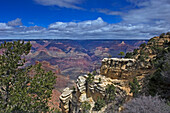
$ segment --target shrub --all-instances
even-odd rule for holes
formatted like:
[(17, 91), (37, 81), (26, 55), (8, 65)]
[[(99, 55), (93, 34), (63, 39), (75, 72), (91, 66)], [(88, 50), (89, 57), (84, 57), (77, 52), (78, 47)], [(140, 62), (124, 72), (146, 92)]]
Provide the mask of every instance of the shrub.
[(165, 54), (165, 60), (163, 66), (163, 72), (162, 70), (161, 74), (164, 80), (164, 82), (169, 83), (170, 83), (170, 53), (166, 53), (168, 54)]
[(126, 52), (125, 58), (132, 58), (133, 57), (133, 53), (129, 52), (127, 54)]
[(120, 55), (122, 57), (126, 54), (123, 52), (121, 52), (117, 55)]
[(165, 34), (166, 33), (162, 33), (160, 36), (160, 38), (164, 38), (163, 37)]
[(146, 43), (144, 43), (139, 46), (143, 48), (146, 46)]
[(111, 102), (115, 100), (115, 87), (112, 83), (111, 85), (107, 85), (105, 92), (106, 92), (106, 96), (107, 102)]
[(167, 32), (166, 35), (170, 35), (170, 32)]
[(87, 78), (86, 81), (88, 83), (92, 83), (94, 79), (94, 75), (93, 75), (90, 73), (89, 73)]
[(100, 111), (102, 107), (106, 106), (105, 105), (105, 101), (102, 99), (98, 98), (96, 102), (95, 101), (95, 105), (93, 109), (96, 111)]
[(138, 49), (134, 49), (133, 54), (134, 55), (136, 55), (138, 53)]
[(146, 61), (145, 60), (143, 55), (141, 55), (137, 58), (142, 62)]
[(99, 83), (101, 83), (101, 78), (99, 78)]
[(95, 69), (92, 73), (94, 75), (98, 74), (97, 73)]
[(133, 93), (133, 96), (136, 97), (138, 95), (140, 87), (139, 83), (136, 78), (137, 77), (133, 78), (133, 82), (129, 82), (130, 88), (131, 89), (130, 93)]
[(91, 108), (91, 105), (86, 101), (81, 104), (82, 112), (84, 113), (88, 113)]
[(125, 104), (124, 105), (124, 109), (123, 113), (170, 113), (170, 106), (167, 105), (164, 100), (159, 99), (159, 97), (157, 96), (154, 97), (150, 96), (142, 96), (138, 98), (135, 98), (129, 102)]

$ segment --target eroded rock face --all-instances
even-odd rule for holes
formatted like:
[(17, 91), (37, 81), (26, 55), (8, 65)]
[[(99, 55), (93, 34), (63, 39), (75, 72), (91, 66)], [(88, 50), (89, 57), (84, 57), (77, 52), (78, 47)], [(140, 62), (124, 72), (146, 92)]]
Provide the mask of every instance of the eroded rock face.
[(101, 67), (100, 74), (111, 78), (114, 79), (126, 78), (131, 75), (133, 74), (137, 67), (136, 68), (137, 64), (135, 59), (116, 58), (104, 58), (102, 61), (102, 65)]
[[(85, 102), (86, 100), (91, 106), (91, 108), (90, 112), (94, 111), (92, 109), (94, 106), (94, 105), (98, 98), (105, 98), (106, 94), (105, 92), (107, 85), (112, 84), (116, 87), (116, 104), (118, 104), (122, 102), (127, 99), (128, 96), (131, 96), (130, 89), (128, 86), (128, 81), (126, 80), (111, 79), (111, 78), (104, 76), (100, 75), (96, 75), (94, 78), (94, 79), (93, 83), (87, 85), (86, 82), (87, 75), (83, 75), (85, 76), (79, 76), (77, 80), (76, 86), (76, 90), (73, 94), (73, 90), (71, 90), (68, 88), (65, 89), (60, 97), (61, 103), (61, 108), (63, 113), (70, 113), (68, 112), (75, 113), (79, 113), (77, 112), (81, 111), (81, 103)], [(103, 112), (106, 107), (105, 107), (101, 109)], [(99, 80), (100, 77), (100, 82)]]
[(69, 107), (70, 109), (69, 104), (69, 103), (72, 98), (72, 94), (73, 90), (70, 90), (68, 87), (64, 89), (62, 94), (60, 96), (60, 106), (63, 112), (64, 113), (68, 113), (69, 111)]
[[(149, 70), (146, 70), (146, 63), (139, 62), (134, 59), (116, 58), (106, 58), (102, 60), (102, 64), (101, 68), (100, 75), (98, 75), (94, 76), (94, 79), (92, 83), (87, 83), (86, 78), (87, 80), (88, 75), (80, 76), (78, 78), (76, 82), (76, 90), (74, 91), (67, 88), (62, 92), (64, 93), (60, 96), (61, 104), (61, 108), (63, 112), (64, 113), (69, 113), (67, 112), (76, 113), (82, 111), (81, 106), (82, 103), (86, 101), (90, 104), (93, 109), (94, 105), (98, 98), (105, 98), (107, 94), (105, 93), (107, 85), (112, 84), (115, 86), (116, 90), (115, 107), (117, 106), (118, 107), (120, 103), (124, 103), (122, 102), (127, 101), (133, 96), (130, 92), (129, 83), (129, 81), (133, 79), (134, 76), (140, 76), (140, 80), (144, 77), (143, 74), (148, 74)], [(142, 70), (144, 66), (145, 70)], [(103, 111), (106, 108), (102, 108)], [(89, 111), (92, 112), (92, 109)]]
[[(119, 107), (120, 104), (129, 100), (132, 96), (131, 92), (130, 94), (129, 82), (133, 80), (133, 77), (136, 77), (139, 82), (140, 85), (144, 86), (146, 80), (146, 76), (151, 75), (154, 71), (154, 69), (152, 69), (152, 62), (159, 53), (153, 48), (166, 48), (168, 43), (170, 42), (170, 35), (165, 35), (162, 37), (155, 37), (150, 40), (147, 45), (143, 46), (145, 47), (140, 46), (140, 48), (136, 50), (135, 55), (134, 53), (132, 57), (130, 57), (134, 59), (120, 58), (104, 58), (102, 61), (102, 65), (100, 69), (100, 75), (98, 75), (94, 76), (94, 79), (92, 83), (87, 83), (86, 78), (87, 80), (88, 75), (80, 76), (78, 78), (76, 84), (76, 90), (74, 91), (67, 88), (60, 97), (61, 103), (61, 108), (63, 113), (78, 113), (82, 111), (81, 104), (86, 101), (91, 105), (90, 113), (104, 113), (106, 107), (102, 107), (101, 111), (95, 112), (91, 109), (95, 106), (94, 105), (98, 98), (104, 98), (105, 100), (106, 95), (107, 95), (105, 91), (108, 84), (112, 84), (115, 86), (116, 94), (115, 98), (114, 107)], [(146, 56), (148, 57), (143, 57)]]

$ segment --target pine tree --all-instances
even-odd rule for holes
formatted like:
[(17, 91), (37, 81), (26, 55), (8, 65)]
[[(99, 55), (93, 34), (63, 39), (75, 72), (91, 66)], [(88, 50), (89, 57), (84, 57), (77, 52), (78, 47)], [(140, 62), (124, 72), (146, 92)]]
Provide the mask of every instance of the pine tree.
[(41, 64), (39, 64), (32, 66), (25, 67), (25, 65), (24, 65), (26, 61), (24, 57), (26, 55), (30, 52), (31, 46), (30, 42), (25, 43), (24, 41), (15, 41), (13, 42), (4, 42), (0, 47), (0, 51), (4, 51), (3, 52), (0, 56), (0, 112), (5, 113), (12, 112), (16, 112), (16, 113), (20, 112), (24, 113), (25, 112), (29, 113), (30, 112), (45, 112), (49, 111), (48, 102), (52, 93), (53, 86), (55, 82), (55, 76), (54, 78), (52, 71), (46, 72), (41, 68)]

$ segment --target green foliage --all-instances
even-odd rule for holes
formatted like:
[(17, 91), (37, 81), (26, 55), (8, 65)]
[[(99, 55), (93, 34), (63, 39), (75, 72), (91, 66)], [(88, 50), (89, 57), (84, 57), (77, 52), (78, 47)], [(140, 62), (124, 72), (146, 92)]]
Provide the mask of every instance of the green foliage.
[(118, 55), (120, 55), (122, 58), (125, 54), (125, 53), (121, 51)]
[(125, 58), (132, 58), (133, 57), (133, 53), (129, 52), (127, 54), (126, 52)]
[(138, 49), (134, 49), (133, 54), (134, 55), (136, 55), (138, 53)]
[(92, 73), (94, 75), (98, 74), (97, 73), (95, 69)]
[(146, 43), (144, 43), (139, 46), (142, 48), (146, 47)]
[(143, 50), (140, 50), (140, 55), (144, 55), (145, 54)]
[(53, 113), (62, 113), (60, 110), (56, 109), (55, 109)]
[(160, 36), (160, 38), (164, 38), (163, 37), (165, 34), (166, 33), (162, 33)]
[(149, 91), (148, 89), (150, 95), (155, 96), (156, 94), (160, 94), (159, 95), (163, 96), (163, 98), (170, 100), (168, 94), (167, 96), (163, 93), (161, 92), (165, 92), (169, 89), (166, 89), (169, 87), (170, 79), (170, 53), (167, 53), (160, 56), (163, 56), (159, 58), (155, 61), (154, 66), (155, 64), (155, 68), (157, 68), (153, 75), (151, 76), (149, 82), (148, 87)]
[(155, 96), (157, 94), (159, 87), (162, 83), (162, 78), (160, 72), (161, 74), (161, 70), (159, 67), (151, 77), (148, 85), (149, 93), (150, 95)]
[(101, 83), (101, 78), (99, 78), (99, 83)]
[(146, 61), (145, 60), (143, 55), (141, 55), (137, 58), (142, 62)]
[(95, 101), (95, 105), (93, 109), (96, 111), (100, 111), (102, 107), (104, 107), (106, 105), (104, 100), (99, 98), (98, 98), (96, 102)]
[(92, 83), (94, 79), (94, 75), (93, 75), (90, 73), (89, 73), (87, 78), (86, 81), (88, 83)]
[(147, 42), (151, 42), (156, 41), (154, 40), (156, 39), (152, 38)]
[(82, 112), (85, 113), (89, 113), (90, 108), (91, 110), (91, 105), (86, 101), (81, 104)]
[(112, 83), (111, 85), (107, 85), (105, 92), (106, 92), (106, 98), (107, 102), (111, 102), (115, 100), (115, 87)]
[(4, 44), (1, 44), (0, 49), (4, 51), (2, 55), (0, 55), (0, 112), (4, 113), (13, 112), (45, 112), (49, 111), (48, 102), (52, 93), (53, 86), (55, 82), (55, 76), (54, 78), (52, 71), (46, 72), (42, 69), (41, 68), (41, 64), (38, 64), (34, 66), (24, 67), (24, 63), (26, 62), (23, 56), (28, 54), (31, 48), (31, 46), (30, 42), (24, 43), (24, 41), (20, 42), (21, 41), (15, 41), (13, 42), (4, 42)]
[(130, 88), (131, 89), (130, 93), (133, 93), (133, 96), (136, 97), (138, 96), (140, 88), (139, 81), (138, 83), (136, 76), (134, 79), (133, 77), (133, 82), (129, 82)]

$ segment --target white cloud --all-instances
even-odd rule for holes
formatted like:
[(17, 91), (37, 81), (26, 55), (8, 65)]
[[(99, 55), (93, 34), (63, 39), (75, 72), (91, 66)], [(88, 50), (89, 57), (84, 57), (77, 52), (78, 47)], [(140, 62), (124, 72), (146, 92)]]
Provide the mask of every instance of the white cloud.
[(125, 0), (130, 3), (132, 4), (128, 7), (131, 7), (131, 9), (118, 11), (114, 11), (107, 9), (97, 9), (96, 8), (97, 12), (103, 13), (107, 15), (120, 15), (123, 20), (124, 23), (137, 24), (147, 24), (151, 25), (156, 24), (160, 24), (160, 21), (163, 25), (163, 23), (170, 24), (170, 20), (169, 22), (170, 16), (170, 0)]
[(137, 9), (133, 9), (128, 12), (127, 14), (123, 15), (121, 15), (123, 19), (126, 23), (132, 23), (136, 24), (141, 23), (151, 24), (160, 23), (157, 21), (163, 22), (163, 21), (167, 23), (165, 24), (170, 24), (170, 20), (169, 22), (170, 16), (170, 12), (169, 14), (170, 8), (170, 1), (168, 0), (127, 0), (129, 1), (135, 5), (139, 7)]
[(83, 0), (33, 0), (39, 4), (46, 6), (55, 6), (67, 8), (79, 9), (83, 9), (82, 8), (77, 6), (77, 5), (82, 3)]
[(96, 9), (98, 12), (103, 13), (107, 15), (122, 15), (125, 14), (119, 11), (112, 11), (108, 9)]
[(8, 30), (13, 28), (9, 26), (5, 23), (0, 23), (0, 31), (4, 30)]
[(111, 24), (104, 22), (102, 18), (100, 17), (95, 20), (90, 20), (79, 22), (57, 22), (50, 24), (48, 28), (46, 28), (39, 26), (35, 26), (25, 27), (27, 26), (13, 27), (9, 26), (5, 23), (0, 23), (0, 38), (14, 38), (33, 39), (37, 39), (41, 38), (44, 39), (148, 39), (156, 35), (158, 35), (162, 33), (162, 32), (166, 32), (170, 31), (170, 24), (168, 24), (164, 21), (157, 21), (157, 23), (153, 24), (131, 24), (123, 23)]
[(23, 25), (21, 19), (18, 18), (14, 20), (8, 22), (7, 25), (12, 26), (22, 26)]

